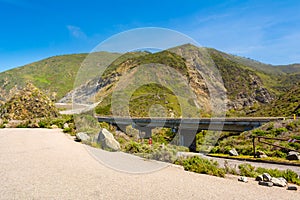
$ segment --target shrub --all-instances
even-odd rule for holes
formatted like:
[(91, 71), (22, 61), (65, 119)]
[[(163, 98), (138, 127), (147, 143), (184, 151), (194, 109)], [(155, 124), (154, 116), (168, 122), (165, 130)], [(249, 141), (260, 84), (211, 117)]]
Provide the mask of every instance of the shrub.
[(278, 128), (274, 129), (270, 132), (272, 133), (276, 136), (280, 135), (280, 134), (288, 131), (287, 128), (283, 127)]
[(255, 171), (255, 167), (249, 164), (242, 164), (238, 166), (238, 167), (240, 171), (240, 175), (243, 176), (251, 177), (255, 177), (259, 174), (256, 172)]
[(42, 128), (47, 128), (48, 126), (48, 122), (47, 124), (46, 120), (42, 120), (38, 122), (39, 127)]
[(175, 163), (183, 166), (185, 170), (194, 172), (199, 173), (217, 176), (221, 177), (225, 177), (225, 171), (223, 168), (219, 168), (218, 162), (210, 160), (198, 157), (198, 156), (188, 158), (179, 160), (178, 159)]
[(255, 169), (255, 167), (249, 164), (242, 164), (238, 166), (240, 170), (240, 175), (243, 176), (251, 177), (255, 177), (260, 174), (267, 173), (271, 175), (273, 177), (281, 177), (285, 178), (288, 182), (300, 185), (300, 181), (299, 177), (297, 173), (289, 169), (286, 170), (270, 169), (259, 167)]
[(262, 136), (266, 135), (266, 132), (260, 129), (257, 129), (253, 131), (252, 134), (254, 136)]

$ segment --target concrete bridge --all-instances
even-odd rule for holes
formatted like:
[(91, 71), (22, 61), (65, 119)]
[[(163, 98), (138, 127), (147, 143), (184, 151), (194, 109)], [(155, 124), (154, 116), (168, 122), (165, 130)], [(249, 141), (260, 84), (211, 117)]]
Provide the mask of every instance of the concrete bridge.
[(194, 150), (195, 142), (195, 137), (197, 133), (203, 130), (219, 131), (236, 132), (241, 132), (251, 130), (255, 128), (259, 127), (264, 124), (273, 121), (284, 120), (284, 117), (272, 117), (238, 118), (136, 118), (114, 117), (102, 117), (98, 116), (97, 118), (99, 122), (106, 122), (116, 127), (121, 130), (125, 131), (127, 125), (132, 125), (132, 127), (137, 129), (145, 133), (145, 138), (150, 138), (151, 136), (152, 129), (159, 127), (171, 128), (173, 132), (178, 132), (180, 136), (179, 142), (181, 146), (182, 145), (190, 147), (190, 150)]

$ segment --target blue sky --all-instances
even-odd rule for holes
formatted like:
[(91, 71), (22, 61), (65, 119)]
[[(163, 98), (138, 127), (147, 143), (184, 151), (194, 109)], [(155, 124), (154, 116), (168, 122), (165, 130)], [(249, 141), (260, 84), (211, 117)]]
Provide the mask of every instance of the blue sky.
[(138, 0), (92, 1), (72, 0), (0, 0), (0, 71), (30, 63), (50, 56), (73, 53), (89, 52), (99, 43), (117, 33), (135, 28), (148, 27), (161, 27), (176, 30), (191, 37), (203, 46), (211, 47), (234, 54), (255, 59), (265, 63), (278, 64), (300, 63), (300, 1), (296, 0), (251, 0), (247, 1), (231, 0), (227, 1), (211, 0), (198, 0), (174, 1), (150, 0), (146, 1)]

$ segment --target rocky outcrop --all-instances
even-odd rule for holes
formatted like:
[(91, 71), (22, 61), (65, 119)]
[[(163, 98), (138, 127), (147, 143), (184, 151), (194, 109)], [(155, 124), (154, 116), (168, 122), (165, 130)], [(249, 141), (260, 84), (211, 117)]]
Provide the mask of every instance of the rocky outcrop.
[(27, 120), (36, 118), (55, 117), (59, 115), (57, 110), (52, 101), (44, 94), (31, 83), (27, 83), (27, 85), (21, 90), (15, 93), (10, 100), (6, 102), (3, 106), (0, 107), (0, 118), (8, 120)]

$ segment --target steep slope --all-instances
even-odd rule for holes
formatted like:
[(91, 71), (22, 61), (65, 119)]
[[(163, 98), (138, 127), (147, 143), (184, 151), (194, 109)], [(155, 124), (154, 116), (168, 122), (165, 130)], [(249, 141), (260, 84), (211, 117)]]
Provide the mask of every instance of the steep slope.
[[(270, 102), (273, 100), (274, 96), (270, 88), (268, 88), (263, 80), (260, 75), (258, 71), (250, 67), (229, 59), (229, 55), (219, 51), (213, 49), (209, 49), (205, 48), (204, 51), (206, 51), (211, 60), (211, 64), (213, 64), (219, 72), (219, 74), (223, 80), (219, 84), (224, 84), (226, 91), (227, 104), (227, 108), (236, 110), (251, 106), (257, 103), (265, 104)], [(197, 66), (204, 60), (203, 55), (199, 54), (199, 48), (191, 45), (184, 45), (179, 47), (173, 48), (172, 50), (183, 56), (191, 66)], [(196, 70), (208, 70), (210, 69), (205, 69), (203, 65)], [(264, 78), (267, 79), (271, 79), (269, 75), (266, 74)]]
[[(190, 77), (190, 70), (186, 64), (184, 59), (176, 54), (169, 51), (163, 51), (158, 53), (142, 55), (125, 60), (117, 65), (113, 65), (114, 70), (110, 70), (109, 66), (108, 71), (99, 81), (99, 85), (102, 86), (96, 96), (96, 99), (102, 99), (102, 101), (96, 108), (96, 113), (102, 115), (111, 115), (113, 111), (111, 107), (113, 97), (122, 94), (132, 93), (130, 99), (126, 102), (122, 96), (118, 96), (118, 102), (114, 104), (119, 108), (114, 108), (120, 116), (126, 115), (126, 104), (129, 108), (129, 112), (130, 116), (141, 117), (146, 117), (150, 115), (157, 116), (172, 116), (177, 117), (185, 115), (190, 117), (194, 116), (195, 117), (199, 116), (199, 112), (200, 108), (197, 108), (196, 101), (188, 92), (183, 89), (181, 80), (177, 81), (179, 77), (171, 70), (174, 70), (183, 76), (187, 83)], [(133, 83), (138, 82), (136, 85), (143, 83), (140, 87), (135, 88), (128, 84), (121, 92), (116, 89), (118, 84), (121, 85), (125, 85), (128, 81)], [(157, 83), (151, 82), (152, 77), (158, 81)], [(140, 71), (139, 72), (140, 66), (145, 66), (144, 70)], [(180, 104), (187, 109), (180, 109)], [(142, 71), (144, 75), (139, 75)], [(199, 84), (199, 88), (204, 87)], [(178, 93), (174, 94), (174, 89)], [(202, 109), (207, 112), (203, 106)], [(164, 113), (160, 112), (165, 109)], [(162, 107), (157, 107), (158, 104)], [(165, 68), (162, 66), (168, 66)]]
[(295, 86), (290, 90), (284, 94), (279, 97), (279, 98), (275, 100), (270, 104), (254, 111), (251, 115), (256, 116), (281, 116), (292, 117), (295, 113), (298, 117), (300, 114), (300, 84), (299, 84)]
[(209, 50), (211, 56), (216, 66), (220, 72), (223, 79), (224, 84), (227, 90), (227, 97), (230, 101), (228, 104), (228, 108), (237, 110), (252, 106), (257, 103), (265, 104), (269, 103), (273, 100), (275, 96), (272, 92), (271, 88), (268, 88), (266, 84), (263, 80), (270, 79), (270, 78), (266, 73), (264, 79), (262, 79), (258, 71), (239, 63), (226, 58), (220, 52), (212, 50)]

